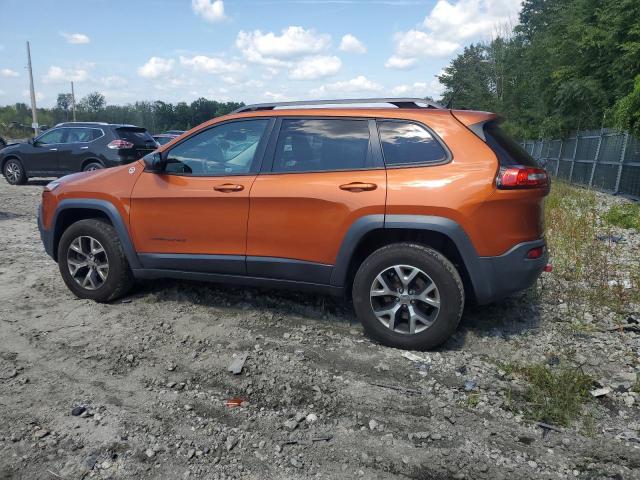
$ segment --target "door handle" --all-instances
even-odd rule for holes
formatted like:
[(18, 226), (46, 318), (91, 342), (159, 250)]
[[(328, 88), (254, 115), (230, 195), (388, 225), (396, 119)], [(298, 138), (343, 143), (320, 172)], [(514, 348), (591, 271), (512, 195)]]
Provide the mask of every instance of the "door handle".
[(340, 185), (339, 188), (343, 190), (352, 192), (356, 193), (364, 191), (371, 191), (376, 189), (377, 185), (373, 183), (352, 182), (352, 183)]
[(52, 151), (56, 151), (59, 149), (55, 148), (51, 148), (48, 150)]
[(81, 149), (87, 149), (90, 147), (86, 146), (82, 146), (84, 147), (81, 147)]
[(226, 193), (237, 192), (244, 190), (244, 186), (239, 184), (223, 184), (221, 185), (217, 185), (213, 187), (214, 190)]

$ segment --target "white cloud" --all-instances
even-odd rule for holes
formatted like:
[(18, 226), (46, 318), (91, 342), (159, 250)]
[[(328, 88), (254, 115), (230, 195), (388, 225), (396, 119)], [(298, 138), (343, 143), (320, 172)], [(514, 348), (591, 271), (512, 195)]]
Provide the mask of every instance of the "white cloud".
[(73, 44), (86, 44), (90, 43), (90, 39), (87, 35), (80, 33), (73, 33), (59, 32), (65, 38), (68, 43)]
[(350, 34), (347, 34), (342, 37), (340, 45), (340, 50), (351, 53), (362, 54), (366, 53), (367, 50), (365, 46), (359, 39), (354, 36)]
[(157, 78), (161, 75), (165, 74), (169, 72), (173, 69), (174, 63), (174, 59), (166, 59), (158, 57), (151, 57), (144, 65), (138, 68), (138, 75), (144, 78), (152, 79)]
[(6, 93), (2, 90), (0, 90), (0, 96), (6, 95), (4, 94)]
[(224, 11), (224, 2), (221, 0), (210, 1), (212, 0), (192, 0), (192, 9), (195, 14), (200, 16), (209, 22), (213, 23), (222, 21), (226, 19)]
[(443, 91), (443, 86), (436, 77), (429, 82), (416, 82), (412, 84), (402, 84), (392, 88), (391, 93), (395, 96), (426, 97), (436, 98), (440, 97)]
[(312, 29), (306, 30), (299, 26), (291, 26), (282, 30), (280, 36), (272, 32), (262, 33), (259, 29), (252, 32), (240, 31), (236, 39), (236, 46), (240, 49), (247, 60), (254, 63), (259, 63), (274, 67), (289, 66), (291, 60), (297, 57), (313, 55), (320, 53), (327, 49), (331, 43), (330, 35), (317, 33)]
[(125, 78), (115, 75), (104, 77), (99, 81), (106, 87), (109, 88), (120, 88), (125, 86), (129, 83)]
[(0, 69), (0, 76), (9, 78), (10, 77), (18, 77), (19, 75), (19, 73), (11, 69), (7, 68), (4, 68)]
[(318, 96), (336, 93), (341, 94), (345, 92), (349, 93), (374, 92), (384, 89), (381, 85), (364, 77), (366, 76), (361, 75), (346, 81), (339, 81), (334, 83), (323, 85), (321, 87), (311, 90), (311, 95)]
[(416, 66), (418, 60), (415, 58), (404, 58), (393, 55), (386, 61), (385, 66), (387, 68), (393, 69), (406, 70), (412, 68)]
[(477, 39), (490, 36), (496, 28), (509, 22), (516, 18), (521, 8), (522, 0), (461, 0), (457, 1), (439, 0), (423, 22), (423, 26), (439, 37), (457, 41), (462, 40)]
[(387, 61), (385, 67), (395, 69), (407, 69), (415, 66), (419, 59), (439, 57), (444, 58), (449, 57), (461, 49), (463, 45), (473, 41), (488, 39), (497, 29), (515, 19), (521, 8), (522, 0), (439, 0), (427, 15), (422, 23), (421, 27), (399, 32), (394, 36), (395, 52)]
[(290, 70), (289, 75), (290, 78), (296, 80), (310, 80), (322, 78), (333, 75), (338, 72), (342, 64), (340, 58), (333, 56), (316, 56), (305, 58), (295, 64), (295, 66)]
[(180, 56), (180, 63), (184, 66), (190, 67), (195, 71), (213, 74), (235, 73), (244, 69), (244, 65), (243, 64), (218, 57), (210, 57), (203, 55), (197, 55), (192, 57), (188, 57)]
[(75, 82), (81, 82), (86, 81), (89, 77), (87, 70), (83, 68), (69, 69), (64, 69), (58, 66), (52, 65), (49, 68), (43, 79), (44, 83), (57, 83), (74, 81)]

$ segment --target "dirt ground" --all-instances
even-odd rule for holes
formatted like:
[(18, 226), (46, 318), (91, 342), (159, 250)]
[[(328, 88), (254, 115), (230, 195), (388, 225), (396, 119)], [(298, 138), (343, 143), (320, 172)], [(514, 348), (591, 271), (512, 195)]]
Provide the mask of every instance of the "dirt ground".
[[(565, 328), (562, 308), (528, 292), (487, 307), (468, 308), (457, 334), (439, 351), (412, 355), (372, 343), (364, 335), (348, 304), (329, 297), (173, 281), (146, 282), (124, 300), (107, 305), (76, 299), (62, 283), (56, 264), (44, 253), (36, 226), (36, 209), (44, 181), (13, 188), (0, 179), (0, 479), (162, 478), (235, 479), (357, 478), (378, 479), (461, 479), (640, 478), (640, 399), (632, 385), (639, 368), (640, 336), (633, 330), (583, 332)], [(507, 362), (578, 365), (612, 391), (605, 396), (588, 399), (577, 422), (568, 427), (539, 425), (514, 405), (527, 386), (500, 366)], [(234, 357), (249, 354), (242, 373), (236, 376), (227, 370)], [(246, 401), (239, 407), (227, 406), (224, 401), (238, 397)]]

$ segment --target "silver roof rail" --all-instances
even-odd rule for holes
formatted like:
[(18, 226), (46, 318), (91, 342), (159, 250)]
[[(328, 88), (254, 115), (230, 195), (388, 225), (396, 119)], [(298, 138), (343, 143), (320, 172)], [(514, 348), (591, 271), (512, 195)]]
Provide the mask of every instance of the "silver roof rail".
[(422, 98), (366, 98), (364, 99), (344, 99), (300, 101), (265, 103), (247, 105), (234, 110), (232, 114), (265, 110), (272, 110), (282, 107), (298, 107), (324, 105), (372, 104), (388, 104), (393, 105), (398, 108), (428, 108), (441, 109), (445, 107), (433, 101)]

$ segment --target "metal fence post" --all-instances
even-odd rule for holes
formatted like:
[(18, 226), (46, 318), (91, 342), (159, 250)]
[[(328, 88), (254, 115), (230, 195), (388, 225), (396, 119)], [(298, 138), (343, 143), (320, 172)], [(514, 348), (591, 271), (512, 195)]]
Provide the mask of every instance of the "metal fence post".
[(596, 151), (590, 176), (589, 182), (589, 186), (591, 189), (592, 185), (594, 176), (598, 160), (604, 133), (604, 128), (601, 128), (600, 134)]
[(616, 194), (618, 194), (621, 180), (623, 167), (629, 136), (628, 132), (624, 132), (624, 138), (623, 145), (621, 151), (620, 158), (620, 162), (616, 182), (614, 192)]
[(568, 180), (569, 183), (572, 183), (572, 177), (574, 169), (577, 151), (579, 139), (579, 132), (576, 132), (575, 141), (575, 145), (573, 155), (571, 161), (572, 161)]
[(562, 149), (564, 141), (562, 138), (560, 141), (560, 144), (558, 156), (556, 164), (555, 178), (556, 177), (557, 179), (559, 171), (559, 166), (561, 161), (562, 153)]

